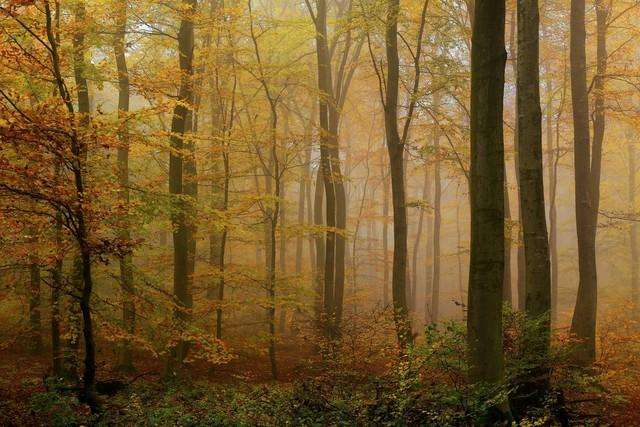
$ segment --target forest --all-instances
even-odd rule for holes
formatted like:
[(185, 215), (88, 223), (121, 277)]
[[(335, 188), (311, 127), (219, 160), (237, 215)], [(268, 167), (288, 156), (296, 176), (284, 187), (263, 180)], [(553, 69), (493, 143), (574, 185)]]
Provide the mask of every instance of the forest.
[(0, 0), (0, 426), (489, 426), (640, 426), (640, 199), (637, 195), (640, 158), (640, 0)]

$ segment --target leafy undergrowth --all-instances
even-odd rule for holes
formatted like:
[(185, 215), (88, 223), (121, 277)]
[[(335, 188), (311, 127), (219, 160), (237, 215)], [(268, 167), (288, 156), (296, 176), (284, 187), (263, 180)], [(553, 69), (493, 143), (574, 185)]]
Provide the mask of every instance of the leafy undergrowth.
[[(178, 376), (169, 380), (161, 378), (162, 364), (158, 361), (144, 364), (147, 374), (137, 379), (115, 395), (100, 396), (101, 412), (94, 416), (68, 391), (56, 391), (46, 387), (43, 377), (47, 364), (43, 356), (30, 356), (6, 350), (0, 355), (0, 425), (30, 426), (119, 425), (125, 426), (306, 425), (411, 425), (462, 426), (492, 423), (493, 411), (519, 395), (522, 380), (539, 361), (526, 351), (527, 338), (522, 316), (507, 312), (505, 326), (506, 382), (499, 387), (470, 384), (466, 375), (464, 324), (452, 322), (428, 328), (407, 357), (398, 358), (393, 345), (393, 335), (377, 335), (374, 329), (353, 323), (338, 343), (311, 344), (303, 334), (277, 349), (282, 372), (279, 381), (269, 380), (267, 358), (262, 354), (242, 354), (226, 365), (213, 368), (194, 364)], [(518, 425), (639, 425), (638, 373), (640, 368), (636, 325), (617, 316), (603, 316), (599, 362), (588, 370), (578, 369), (570, 364), (571, 339), (560, 334), (554, 337), (554, 349), (546, 363), (552, 371), (549, 391), (543, 404), (534, 410), (512, 411)], [(116, 376), (104, 359), (101, 366), (102, 380)]]

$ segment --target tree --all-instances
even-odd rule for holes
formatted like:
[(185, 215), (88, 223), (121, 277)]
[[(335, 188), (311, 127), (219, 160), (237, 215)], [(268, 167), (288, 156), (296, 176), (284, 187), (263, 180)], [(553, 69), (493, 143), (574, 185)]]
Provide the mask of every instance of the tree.
[[(540, 104), (539, 59), (539, 9), (537, 0), (518, 0), (518, 50), (517, 71), (518, 155), (519, 195), (525, 262), (525, 311), (529, 321), (538, 322), (540, 327), (532, 331), (527, 351), (531, 352), (537, 360), (546, 362), (550, 344), (550, 327), (551, 293), (549, 246), (547, 233), (544, 194), (542, 150), (542, 114)], [(536, 366), (532, 375), (536, 378), (524, 388), (529, 395), (525, 401), (542, 404), (545, 397), (548, 379), (548, 372), (545, 367)]]
[(599, 209), (601, 164), (605, 124), (604, 97), (604, 82), (607, 63), (606, 40), (606, 30), (608, 10), (604, 1), (596, 1), (597, 29), (597, 72), (594, 80), (595, 98), (593, 143), (591, 139), (589, 125), (589, 105), (587, 83), (585, 0), (571, 0), (570, 41), (570, 58), (574, 137), (575, 198), (576, 224), (578, 243), (579, 283), (578, 294), (571, 326), (571, 330), (581, 342), (575, 353), (576, 363), (589, 364), (595, 360), (597, 293), (596, 238)]
[[(120, 124), (119, 138), (120, 142), (117, 152), (119, 186), (120, 184), (119, 194), (124, 210), (124, 223), (120, 230), (120, 238), (127, 242), (131, 240), (131, 236), (128, 217), (129, 213), (130, 194), (129, 185), (129, 138), (127, 120), (130, 101), (129, 74), (127, 69), (125, 39), (127, 20), (127, 0), (119, 0), (113, 46), (118, 78), (118, 117)], [(120, 259), (120, 278), (123, 304), (122, 311), (122, 321), (124, 330), (129, 336), (126, 341), (122, 343), (118, 363), (121, 369), (128, 371), (133, 370), (132, 353), (130, 338), (135, 332), (135, 323), (136, 315), (135, 308), (132, 257), (132, 253), (125, 253)]]
[(470, 180), (471, 231), (469, 287), (467, 327), (470, 366), (472, 379), (480, 382), (501, 383), (504, 373), (504, 361), (502, 351), (502, 289), (504, 281), (504, 192), (495, 190), (504, 187), (503, 146), (503, 110), (504, 76), (506, 59), (505, 42), (505, 2), (498, 0), (476, 1), (472, 40), (471, 73), (471, 151)]
[(171, 146), (169, 169), (169, 191), (174, 196), (171, 217), (173, 227), (174, 257), (173, 290), (176, 306), (174, 312), (176, 324), (180, 335), (178, 342), (171, 350), (171, 355), (167, 365), (168, 371), (174, 369), (174, 364), (180, 365), (186, 356), (187, 350), (187, 343), (182, 335), (190, 318), (190, 310), (193, 304), (191, 293), (193, 266), (193, 231), (190, 214), (193, 194), (189, 194), (189, 177), (188, 162), (188, 135), (191, 129), (191, 106), (193, 102), (193, 89), (192, 85), (194, 40), (194, 17), (198, 0), (182, 0), (183, 8), (178, 37), (178, 57), (181, 74), (177, 102), (173, 111), (170, 142)]
[(412, 53), (413, 65), (413, 83), (409, 92), (409, 101), (401, 135), (398, 129), (398, 112), (400, 77), (400, 68), (398, 44), (398, 19), (400, 11), (400, 0), (390, 0), (387, 5), (385, 27), (386, 72), (382, 65), (378, 65), (372, 50), (370, 34), (366, 34), (373, 66), (378, 78), (380, 96), (384, 112), (385, 137), (389, 159), (393, 216), (394, 245), (392, 275), (392, 294), (394, 317), (398, 342), (402, 352), (414, 342), (408, 315), (407, 294), (407, 278), (408, 252), (407, 243), (408, 233), (405, 176), (405, 148), (417, 100), (421, 74), (420, 62), (422, 51), (422, 40), (429, 1), (425, 0), (421, 10), (415, 53)]
[[(307, 0), (306, 4), (315, 28), (316, 51), (319, 99), (320, 151), (321, 156), (320, 167), (323, 178), (323, 187), (325, 192), (326, 222), (327, 229), (324, 247), (326, 254), (324, 258), (323, 285), (323, 307), (326, 325), (325, 329), (329, 337), (334, 337), (338, 334), (343, 308), (343, 301), (345, 278), (346, 234), (346, 199), (344, 181), (342, 174), (339, 155), (339, 133), (341, 112), (355, 71), (355, 65), (360, 53), (364, 38), (360, 36), (354, 41), (350, 22), (346, 26), (342, 50), (335, 73), (333, 72), (332, 61), (340, 32), (330, 44), (327, 28), (328, 5), (326, 0), (317, 0), (315, 10)], [(347, 19), (351, 19), (352, 2), (347, 3)], [(338, 15), (342, 15), (342, 10), (338, 10)]]

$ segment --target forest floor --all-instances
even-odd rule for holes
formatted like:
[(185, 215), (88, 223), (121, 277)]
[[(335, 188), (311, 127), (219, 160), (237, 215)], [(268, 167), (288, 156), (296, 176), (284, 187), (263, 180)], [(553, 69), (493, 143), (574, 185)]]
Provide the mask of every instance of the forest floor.
[[(98, 342), (98, 381), (120, 380), (126, 385), (116, 392), (100, 395), (101, 412), (92, 416), (88, 407), (80, 403), (74, 393), (49, 390), (47, 379), (50, 375), (50, 350), (45, 348), (38, 354), (31, 354), (18, 339), (0, 348), (0, 426), (34, 426), (115, 425), (130, 426), (291, 425), (474, 425), (487, 411), (487, 396), (501, 391), (481, 389), (466, 383), (464, 371), (464, 340), (452, 323), (451, 328), (444, 327), (432, 336), (428, 345), (419, 344), (409, 359), (397, 360), (393, 351), (380, 353), (381, 348), (394, 348), (386, 342), (377, 342), (374, 350), (362, 351), (362, 340), (357, 344), (344, 341), (339, 359), (329, 361), (319, 356), (318, 347), (299, 337), (289, 337), (277, 346), (278, 380), (272, 380), (268, 356), (258, 344), (239, 340), (228, 346), (234, 358), (215, 366), (200, 360), (193, 361), (173, 379), (164, 377), (164, 359), (141, 352), (135, 354), (136, 374), (123, 375), (114, 370), (115, 346), (109, 342)], [(555, 403), (526, 419), (521, 425), (559, 425), (558, 412), (568, 415), (572, 425), (603, 425), (640, 426), (640, 353), (635, 336), (616, 322), (603, 324), (600, 329), (599, 361), (590, 371), (575, 371), (563, 362), (556, 362), (553, 379), (554, 396), (561, 396), (562, 408)], [(508, 372), (513, 372), (519, 362), (508, 359)], [(506, 388), (503, 393), (511, 393), (514, 389)]]

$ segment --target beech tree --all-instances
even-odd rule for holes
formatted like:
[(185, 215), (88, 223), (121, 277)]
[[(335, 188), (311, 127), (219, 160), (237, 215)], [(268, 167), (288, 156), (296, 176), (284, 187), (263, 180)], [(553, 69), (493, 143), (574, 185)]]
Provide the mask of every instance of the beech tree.
[(503, 125), (503, 102), (506, 55), (504, 35), (505, 31), (505, 1), (476, 1), (475, 8), (472, 42), (471, 71), (471, 151), (470, 186), (471, 222), (471, 244), (467, 327), (471, 375), (474, 380), (497, 383), (503, 380), (504, 370), (504, 360), (502, 352), (502, 289), (504, 281), (504, 192), (495, 190), (504, 188)]

